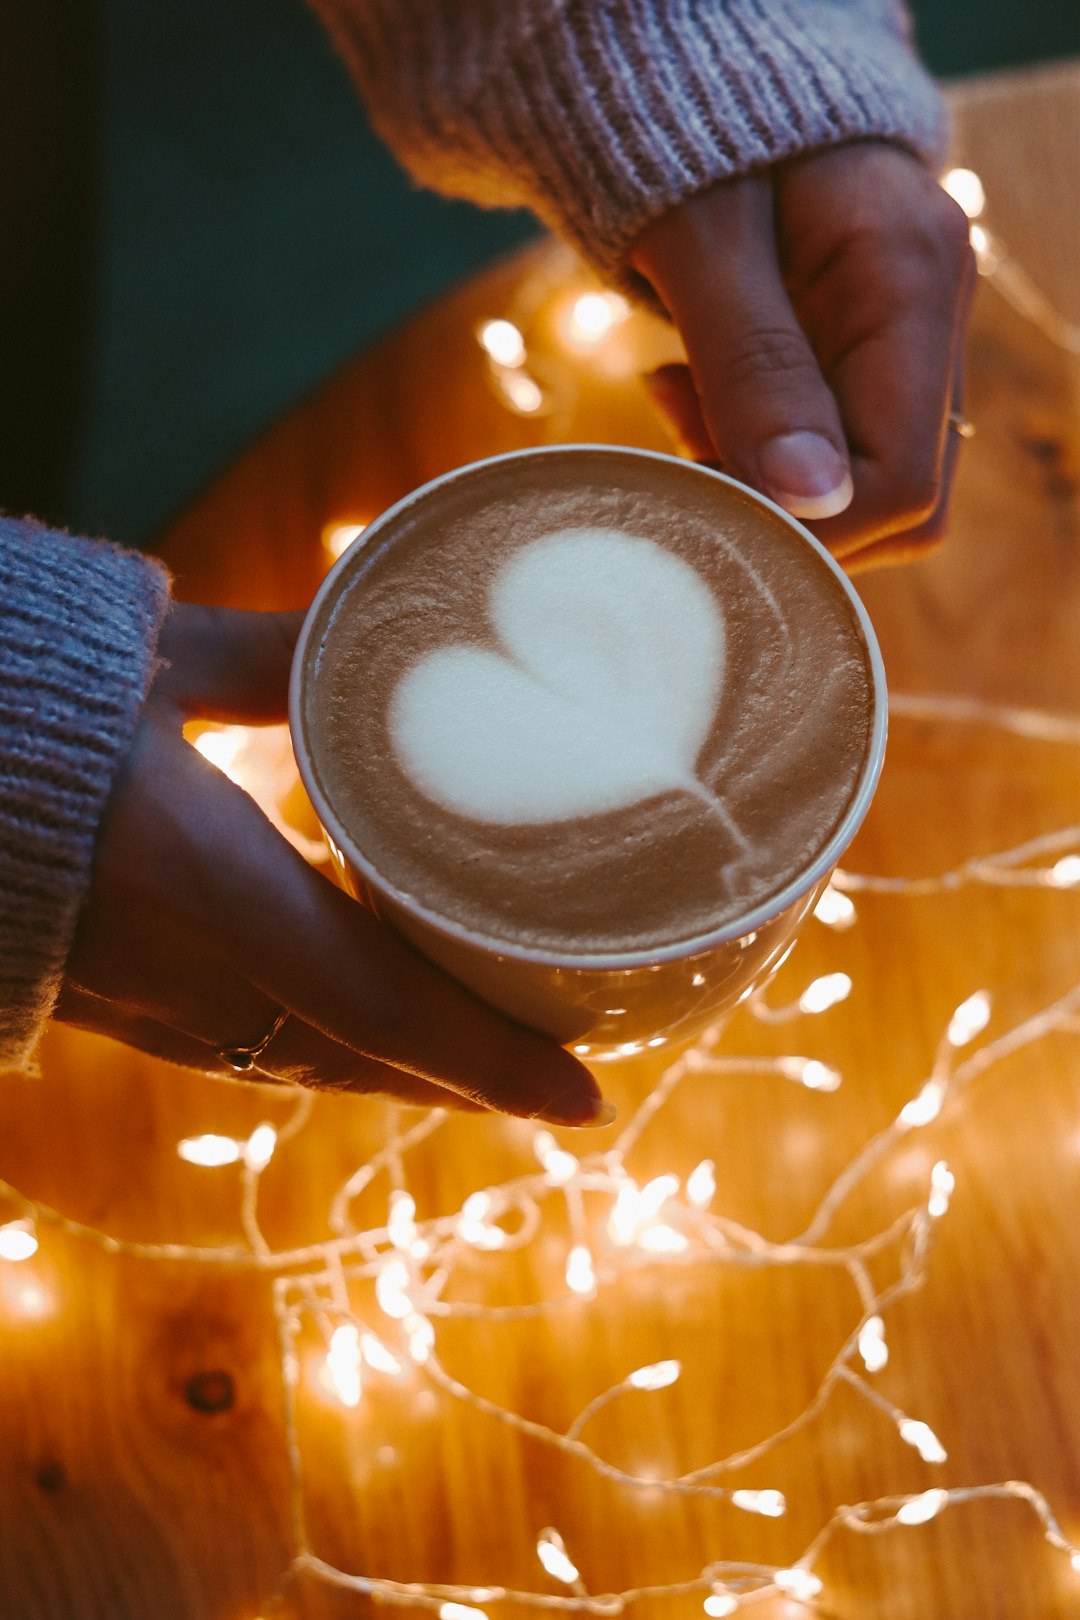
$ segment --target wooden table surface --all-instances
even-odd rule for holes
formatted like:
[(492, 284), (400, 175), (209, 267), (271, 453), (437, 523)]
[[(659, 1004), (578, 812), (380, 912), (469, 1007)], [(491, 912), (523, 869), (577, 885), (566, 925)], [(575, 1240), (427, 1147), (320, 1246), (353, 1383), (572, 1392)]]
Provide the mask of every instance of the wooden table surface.
[[(636, 1182), (715, 1161), (714, 1222), (697, 1225), (681, 1190), (662, 1214), (674, 1229), (759, 1233), (762, 1264), (720, 1247), (629, 1261), (604, 1232), (605, 1194), (587, 1194), (583, 1218), (602, 1278), (596, 1298), (565, 1294), (566, 1198), (548, 1189), (535, 1242), (512, 1255), (463, 1249), (445, 1297), (494, 1304), (559, 1300), (541, 1315), (435, 1317), (439, 1377), (420, 1365), (397, 1376), (366, 1370), (360, 1404), (347, 1409), (322, 1385), (319, 1311), (298, 1312), (294, 1430), (313, 1565), (278, 1587), (297, 1549), (273, 1278), (321, 1273), (334, 1190), (416, 1114), (357, 1099), (321, 1099), (261, 1176), (260, 1225), (271, 1251), (315, 1244), (311, 1260), (243, 1262), (242, 1170), (181, 1162), (177, 1141), (211, 1131), (244, 1140), (262, 1120), (283, 1127), (297, 1104), (282, 1091), (217, 1084), (59, 1028), (46, 1041), (41, 1078), (7, 1079), (0, 1104), (0, 1176), (87, 1231), (40, 1218), (37, 1255), (0, 1264), (0, 1614), (7, 1620), (329, 1620), (370, 1613), (374, 1599), (331, 1574), (568, 1594), (537, 1562), (537, 1534), (556, 1525), (591, 1594), (692, 1582), (712, 1560), (788, 1566), (844, 1502), (1020, 1480), (1044, 1492), (1068, 1539), (1080, 1540), (1080, 1012), (1029, 1022), (1080, 983), (1080, 888), (1003, 882), (992, 863), (942, 889), (848, 889), (858, 917), (845, 929), (812, 922), (767, 997), (776, 1009), (824, 974), (849, 974), (852, 993), (829, 1011), (779, 1021), (740, 1012), (721, 1042), (731, 1072), (689, 1073), (624, 1154)], [(844, 867), (853, 874), (928, 878), (1080, 822), (1080, 364), (1002, 297), (1004, 272), (980, 285), (970, 347), (968, 409), (980, 432), (963, 454), (950, 544), (930, 561), (864, 581), (897, 701), (881, 793)], [(481, 275), (350, 365), (249, 452), (164, 539), (185, 596), (253, 606), (304, 605), (325, 567), (324, 528), (369, 517), (423, 479), (475, 456), (558, 437), (666, 446), (633, 370), (668, 340), (637, 316), (591, 352), (571, 352), (559, 330), (582, 273), (545, 245)], [(560, 1434), (595, 1396), (641, 1365), (678, 1357), (683, 1375), (670, 1389), (622, 1392), (583, 1431), (594, 1455), (641, 1479), (666, 1482), (758, 1444), (805, 1410), (861, 1318), (850, 1266), (799, 1263), (774, 1247), (803, 1229), (834, 1178), (924, 1085), (954, 1008), (982, 988), (992, 993), (991, 1022), (951, 1059), (961, 1079), (930, 1124), (891, 1135), (820, 1237), (818, 1251), (856, 1246), (926, 1200), (931, 1165), (947, 1160), (956, 1187), (927, 1259), (924, 1283), (883, 1310), (890, 1360), (875, 1374), (848, 1360), (888, 1409), (842, 1378), (803, 1430), (716, 1482), (785, 1492), (787, 1514), (769, 1519), (716, 1498), (635, 1487), (457, 1397), (450, 1379)], [(840, 1528), (814, 1562), (824, 1614), (892, 1620), (1047, 1620), (1080, 1614), (1080, 1577), (1021, 1498), (950, 1501), (934, 1522), (871, 1536)], [(1080, 68), (1065, 66), (957, 86), (955, 160), (979, 170), (988, 192), (984, 222), (1062, 314), (1080, 321)], [(466, 1194), (536, 1170), (529, 1127), (485, 1118), (444, 1124), (403, 1158), (420, 1225), (457, 1213)], [(477, 322), (512, 312), (524, 328), (549, 413), (517, 415), (500, 399), (475, 336)], [(560, 1136), (575, 1153), (610, 1150), (671, 1059), (659, 1056), (606, 1070), (621, 1122), (605, 1134)], [(811, 1092), (753, 1062), (799, 1053), (841, 1071), (839, 1091)], [(393, 1174), (377, 1173), (350, 1208), (358, 1229), (384, 1227)], [(707, 1587), (638, 1600), (634, 1617), (697, 1616)], [(227, 1248), (238, 1260), (117, 1252), (99, 1233), (127, 1242)], [(949, 1458), (927, 1462), (897, 1432), (897, 1411), (930, 1424)], [(351, 1307), (391, 1345), (400, 1326), (354, 1278)], [(900, 1239), (868, 1265), (878, 1288), (900, 1273)], [(1028, 863), (1046, 868), (1080, 849), (1067, 832)], [(520, 1601), (473, 1600), (496, 1620), (529, 1613)], [(757, 1612), (791, 1620), (805, 1609), (774, 1595)], [(322, 1326), (335, 1323), (332, 1266)], [(0, 1221), (23, 1211), (0, 1193)]]

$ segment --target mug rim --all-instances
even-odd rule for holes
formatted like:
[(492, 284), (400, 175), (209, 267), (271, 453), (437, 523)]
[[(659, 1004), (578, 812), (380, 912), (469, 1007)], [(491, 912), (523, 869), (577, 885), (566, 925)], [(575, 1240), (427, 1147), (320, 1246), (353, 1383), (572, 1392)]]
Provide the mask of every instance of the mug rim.
[(308, 647), (323, 606), (348, 570), (355, 541), (329, 569), (310, 604), (295, 647), (289, 682), (289, 721), (293, 750), (303, 786), (329, 839), (372, 888), (377, 899), (384, 896), (410, 918), (459, 945), (468, 945), (487, 955), (545, 967), (616, 972), (688, 960), (746, 936), (783, 914), (832, 873), (864, 820), (877, 787), (884, 761), (888, 724), (888, 698), (884, 665), (875, 631), (862, 600), (835, 558), (808, 529), (771, 499), (729, 475), (665, 452), (581, 441), (504, 452), (462, 464), (416, 487), (384, 510), (363, 531), (365, 548), (378, 529), (395, 521), (402, 512), (446, 484), (489, 466), (554, 454), (581, 453), (662, 462), (731, 487), (783, 520), (786, 526), (814, 551), (837, 580), (861, 634), (871, 675), (873, 714), (864, 767), (845, 813), (816, 857), (772, 896), (720, 927), (656, 947), (616, 951), (576, 953), (523, 946), (477, 932), (430, 908), (392, 882), (365, 856), (336, 816), (315, 771), (304, 725), (303, 689)]

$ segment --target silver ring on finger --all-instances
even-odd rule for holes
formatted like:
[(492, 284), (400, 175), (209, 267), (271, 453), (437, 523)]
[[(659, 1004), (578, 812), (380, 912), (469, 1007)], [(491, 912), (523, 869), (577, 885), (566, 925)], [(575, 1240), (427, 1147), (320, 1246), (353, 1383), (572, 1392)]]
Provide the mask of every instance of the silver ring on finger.
[(217, 1057), (236, 1073), (247, 1073), (256, 1065), (256, 1061), (279, 1032), (290, 1015), (288, 1010), (284, 1009), (278, 1013), (269, 1029), (256, 1043), (246, 1046), (221, 1046), (215, 1049)]

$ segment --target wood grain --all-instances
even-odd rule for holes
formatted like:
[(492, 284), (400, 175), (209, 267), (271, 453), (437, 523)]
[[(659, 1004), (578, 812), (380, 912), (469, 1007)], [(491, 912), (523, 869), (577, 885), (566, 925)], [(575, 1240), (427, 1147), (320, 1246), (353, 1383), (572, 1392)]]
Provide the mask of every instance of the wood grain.
[[(533, 1551), (539, 1528), (559, 1525), (594, 1592), (693, 1575), (710, 1557), (793, 1558), (836, 1504), (892, 1491), (1025, 1477), (1047, 1492), (1068, 1533), (1080, 1537), (1080, 1226), (1080, 1063), (1074, 1034), (1018, 1051), (873, 1178), (836, 1223), (841, 1242), (900, 1209), (936, 1157), (949, 1159), (958, 1187), (924, 1288), (888, 1312), (892, 1358), (878, 1386), (946, 1439), (950, 1462), (934, 1471), (854, 1397), (837, 1395), (820, 1421), (738, 1481), (787, 1491), (789, 1516), (769, 1523), (722, 1506), (646, 1493), (631, 1502), (581, 1468), (412, 1383), (407, 1396), (375, 1381), (356, 1413), (343, 1414), (302, 1379), (300, 1426), (313, 1544), (345, 1570), (408, 1580), (543, 1584)], [(46, 1229), (34, 1261), (0, 1267), (0, 1614), (15, 1620), (254, 1620), (291, 1553), (278, 1365), (267, 1280), (246, 1272), (121, 1258)], [(568, 359), (538, 313), (529, 336), (549, 364), (559, 408), (542, 419), (511, 415), (492, 393), (473, 328), (527, 295), (530, 277), (574, 275), (544, 246), (478, 276), (347, 367), (249, 451), (163, 539), (186, 596), (263, 607), (306, 604), (325, 567), (324, 526), (369, 518), (416, 483), (466, 459), (552, 437), (666, 445), (639, 383), (616, 360)], [(776, 1239), (800, 1228), (832, 1174), (919, 1088), (952, 1007), (980, 985), (995, 991), (994, 1030), (1009, 1028), (1080, 980), (1080, 899), (1076, 894), (969, 887), (926, 899), (859, 896), (859, 925), (842, 934), (812, 923), (771, 996), (781, 1002), (821, 971), (850, 972), (853, 997), (798, 1033), (845, 1073), (842, 1092), (818, 1097), (777, 1079), (685, 1085), (632, 1153), (638, 1178), (715, 1158), (723, 1211)], [(1079, 368), (983, 284), (972, 324), (967, 408), (980, 432), (963, 454), (950, 544), (925, 564), (868, 578), (863, 586), (896, 691), (951, 694), (1076, 714), (1080, 708)], [(674, 1389), (611, 1406), (589, 1432), (599, 1451), (628, 1469), (681, 1473), (779, 1428), (805, 1405), (856, 1316), (848, 1280), (783, 1270), (641, 1271), (625, 1288), (537, 1323), (440, 1328), (446, 1367), (489, 1396), (559, 1428), (600, 1388), (644, 1362), (679, 1354), (687, 1371)], [(293, 1103), (282, 1091), (229, 1086), (156, 1065), (122, 1048), (57, 1028), (46, 1041), (41, 1078), (4, 1081), (0, 1175), (64, 1213), (125, 1238), (215, 1243), (237, 1240), (238, 1171), (182, 1165), (175, 1142), (208, 1129), (244, 1136), (263, 1118), (282, 1123)], [(1080, 749), (1008, 737), (986, 726), (897, 718), (881, 793), (846, 865), (857, 872), (925, 875), (1076, 821)], [(822, 1562), (825, 1612), (847, 1620), (1059, 1620), (1080, 1613), (1080, 1581), (1019, 1508), (988, 1503), (877, 1540), (840, 1536)], [(1066, 66), (956, 86), (956, 156), (984, 177), (990, 224), (1065, 314), (1080, 320), (1080, 67)], [(388, 1107), (328, 1098), (265, 1175), (264, 1228), (275, 1246), (323, 1236), (328, 1192), (384, 1139)], [(522, 1126), (457, 1119), (416, 1156), (412, 1177), (421, 1216), (455, 1209), (465, 1191), (508, 1176), (528, 1150)], [(367, 1599), (304, 1580), (275, 1611), (294, 1620), (338, 1620), (368, 1612)], [(551, 1280), (558, 1256), (546, 1250), (499, 1278), (500, 1297), (523, 1298)], [(786, 1051), (789, 1033), (738, 1017), (726, 1034), (729, 1051)], [(658, 1069), (638, 1059), (604, 1075), (625, 1116)], [(643, 1603), (648, 1620), (700, 1614), (699, 1598)], [(380, 1220), (386, 1184), (363, 1195), (357, 1218)], [(660, 355), (664, 334), (642, 327), (635, 352)], [(766, 1620), (794, 1620), (799, 1606), (774, 1602)]]

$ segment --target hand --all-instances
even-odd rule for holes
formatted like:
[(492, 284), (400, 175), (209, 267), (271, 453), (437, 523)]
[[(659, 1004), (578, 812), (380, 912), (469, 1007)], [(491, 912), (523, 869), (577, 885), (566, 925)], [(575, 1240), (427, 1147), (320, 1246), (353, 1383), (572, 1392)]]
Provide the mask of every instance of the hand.
[(159, 652), (165, 663), (153, 686), (100, 827), (90, 892), (80, 919), (58, 1008), (60, 1018), (129, 1043), (158, 1057), (212, 1073), (231, 1074), (215, 1049), (255, 1044), (285, 1008), (290, 1016), (260, 1057), (254, 1075), (332, 1089), (389, 1094), (409, 1103), (489, 1108), (571, 1124), (592, 1123), (601, 1098), (585, 1067), (553, 1042), (510, 1023), (424, 961), (300, 857), (273, 828), (250, 798), (182, 739), (185, 717), (260, 723), (284, 717), (291, 652), (303, 615), (230, 612), (178, 605), (169, 612)]
[(810, 526), (831, 551), (858, 567), (920, 553), (942, 533), (958, 439), (947, 431), (948, 413), (960, 408), (963, 333), (975, 273), (966, 217), (920, 162), (898, 146), (864, 141), (789, 159), (762, 174), (722, 183), (670, 211), (639, 237), (631, 260), (660, 295), (684, 338), (691, 368), (669, 366), (654, 374), (653, 388), (692, 454), (760, 489)]

